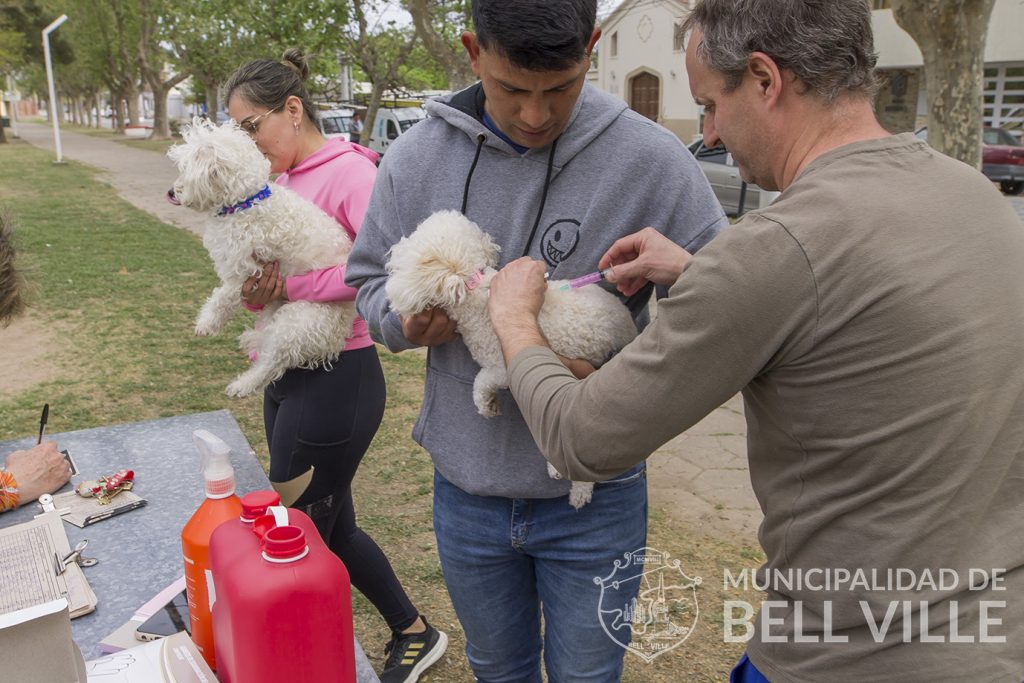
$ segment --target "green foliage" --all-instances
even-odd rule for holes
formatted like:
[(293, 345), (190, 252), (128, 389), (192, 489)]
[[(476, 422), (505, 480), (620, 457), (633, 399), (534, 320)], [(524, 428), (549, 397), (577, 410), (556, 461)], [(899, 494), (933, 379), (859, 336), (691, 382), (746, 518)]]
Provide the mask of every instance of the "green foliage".
[(460, 41), (460, 37), (463, 31), (471, 29), (472, 20), (470, 2), (466, 0), (402, 0), (404, 6), (411, 14), (416, 33), (422, 42), (429, 57), (445, 75), (445, 86), (454, 89), (465, 87), (475, 79)]
[[(259, 57), (279, 59), (286, 48), (299, 47), (305, 52), (310, 63), (310, 73), (328, 79), (335, 79), (339, 71), (338, 62), (339, 43), (342, 30), (349, 20), (351, 3), (345, 0), (310, 0), (306, 2), (287, 3), (260, 1), (236, 6), (236, 12), (240, 12), (239, 23), (252, 37), (259, 49)], [(311, 80), (307, 84), (315, 91), (317, 84)]]
[[(42, 63), (44, 59), (41, 36), (42, 30), (61, 14), (60, 6), (64, 3), (44, 2), (37, 0), (19, 0), (0, 2), (0, 31), (11, 31), (24, 36), (24, 42), (13, 66), (25, 65), (32, 62)], [(59, 30), (50, 34), (50, 43), (51, 57), (54, 64), (68, 64), (74, 59), (74, 53), (70, 44)]]
[(9, 73), (23, 63), (28, 46), (25, 36), (17, 31), (6, 28), (0, 22), (0, 73), (4, 74)]
[(444, 70), (422, 45), (417, 45), (410, 54), (405, 63), (399, 69), (398, 76), (399, 86), (412, 91), (448, 89), (449, 81), (448, 75)]
[(61, 88), (87, 78), (90, 88), (97, 90), (104, 88), (120, 95), (133, 91), (140, 79), (137, 50), (141, 35), (137, 3), (114, 0), (78, 0), (64, 3), (69, 20), (61, 29), (75, 48), (76, 58), (75, 69), (66, 71), (58, 70)]

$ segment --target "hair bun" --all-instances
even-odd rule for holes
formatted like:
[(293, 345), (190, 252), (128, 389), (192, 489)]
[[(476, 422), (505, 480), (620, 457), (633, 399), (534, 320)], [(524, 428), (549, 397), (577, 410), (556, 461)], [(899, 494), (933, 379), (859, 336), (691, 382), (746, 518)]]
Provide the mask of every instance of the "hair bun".
[(307, 80), (309, 73), (309, 67), (305, 56), (302, 50), (298, 48), (287, 48), (283, 54), (281, 62), (285, 65), (295, 70), (302, 81)]

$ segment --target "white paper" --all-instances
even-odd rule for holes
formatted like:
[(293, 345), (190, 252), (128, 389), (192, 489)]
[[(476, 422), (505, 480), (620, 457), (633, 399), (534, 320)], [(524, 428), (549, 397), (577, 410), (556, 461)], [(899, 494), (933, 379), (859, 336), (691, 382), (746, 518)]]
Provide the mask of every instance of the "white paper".
[(0, 529), (0, 587), (0, 614), (5, 614), (53, 601), (63, 597), (67, 597), (71, 618), (93, 611), (96, 605), (96, 597), (86, 580), (81, 568), (75, 563), (71, 563), (59, 574), (56, 556), (65, 557), (70, 551), (70, 546), (59, 515), (53, 511), (39, 516), (32, 521)]

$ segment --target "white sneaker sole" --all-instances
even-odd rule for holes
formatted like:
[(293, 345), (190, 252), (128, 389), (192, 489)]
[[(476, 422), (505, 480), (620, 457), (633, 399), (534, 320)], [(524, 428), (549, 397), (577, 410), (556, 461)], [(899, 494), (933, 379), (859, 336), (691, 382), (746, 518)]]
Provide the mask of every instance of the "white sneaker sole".
[(409, 675), (402, 683), (415, 683), (423, 672), (439, 660), (446, 651), (448, 643), (448, 638), (445, 632), (438, 630), (439, 638), (433, 649), (420, 661), (415, 665)]

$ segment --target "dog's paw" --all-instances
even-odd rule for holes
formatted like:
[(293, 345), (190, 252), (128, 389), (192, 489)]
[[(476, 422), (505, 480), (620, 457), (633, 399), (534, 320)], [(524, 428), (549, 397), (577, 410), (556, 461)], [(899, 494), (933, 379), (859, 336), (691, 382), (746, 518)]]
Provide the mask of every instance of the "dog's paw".
[(215, 317), (201, 314), (197, 319), (195, 324), (194, 331), (196, 336), (204, 337), (216, 335), (220, 330), (222, 326)]
[(497, 391), (484, 389), (480, 390), (475, 388), (473, 394), (473, 400), (479, 414), (485, 417), (494, 417), (501, 414), (500, 404)]
[(547, 466), (549, 477), (556, 480), (559, 480), (563, 478), (561, 474), (558, 471), (551, 463), (547, 463)]
[(243, 398), (251, 395), (263, 388), (255, 385), (252, 381), (248, 381), (244, 378), (239, 378), (227, 385), (226, 392), (227, 395), (234, 398)]
[(477, 406), (479, 414), (485, 417), (494, 417), (501, 414), (500, 405), (496, 394), (491, 397), (477, 402)]
[(569, 502), (577, 511), (590, 502), (592, 499), (594, 484), (587, 482), (572, 482), (569, 494)]

